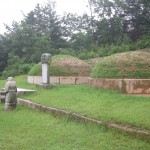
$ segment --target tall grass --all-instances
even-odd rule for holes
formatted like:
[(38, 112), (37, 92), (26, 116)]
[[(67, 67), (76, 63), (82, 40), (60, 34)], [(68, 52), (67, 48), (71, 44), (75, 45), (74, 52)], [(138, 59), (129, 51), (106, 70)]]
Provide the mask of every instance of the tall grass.
[(3, 150), (107, 150), (131, 150), (136, 149), (145, 150), (149, 150), (150, 146), (149, 142), (143, 139), (126, 135), (125, 133), (118, 133), (112, 130), (108, 130), (102, 127), (94, 125), (86, 125), (82, 123), (75, 122), (67, 118), (55, 118), (49, 114), (43, 113), (39, 111), (33, 110), (28, 109), (24, 107), (18, 106), (17, 110), (9, 112), (3, 111), (3, 106), (4, 105), (0, 104), (0, 149)]

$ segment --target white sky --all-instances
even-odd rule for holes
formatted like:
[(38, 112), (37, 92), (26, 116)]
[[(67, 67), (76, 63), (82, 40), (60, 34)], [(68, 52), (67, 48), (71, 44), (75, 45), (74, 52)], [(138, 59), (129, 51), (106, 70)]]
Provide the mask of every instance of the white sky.
[[(35, 8), (36, 4), (38, 3), (42, 4), (48, 0), (1, 0), (0, 3), (0, 34), (3, 34), (5, 30), (4, 23), (8, 25), (11, 25), (12, 21), (19, 21), (23, 19), (23, 17), (22, 12), (26, 14)], [(63, 14), (64, 10), (66, 12), (70, 12), (75, 13), (82, 14), (82, 13), (87, 11), (86, 4), (87, 6), (87, 0), (55, 0), (56, 2), (56, 10), (58, 14)]]

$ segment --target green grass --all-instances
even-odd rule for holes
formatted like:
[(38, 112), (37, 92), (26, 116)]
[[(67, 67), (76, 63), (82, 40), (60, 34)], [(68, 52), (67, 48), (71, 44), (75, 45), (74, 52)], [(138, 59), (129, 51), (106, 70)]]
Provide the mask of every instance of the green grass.
[[(62, 66), (62, 65), (65, 61), (65, 60), (62, 59), (67, 58), (65, 59), (70, 58), (72, 58), (72, 61), (82, 61), (77, 58), (72, 56), (66, 55), (56, 55), (52, 57), (52, 60), (50, 66), (50, 75), (55, 76), (80, 76), (78, 75), (82, 76), (86, 76), (84, 74), (83, 75), (81, 70), (81, 73), (79, 72), (80, 70), (77, 71), (73, 68), (75, 67), (70, 66), (68, 61), (68, 65)], [(37, 63), (39, 64), (35, 64), (31, 69), (28, 74), (28, 75), (33, 76), (41, 76), (42, 68), (42, 67), (41, 63)], [(62, 63), (62, 64), (61, 64), (59, 60), (61, 59)], [(84, 68), (82, 67), (82, 65), (80, 69)], [(56, 63), (59, 62), (59, 64)], [(67, 62), (67, 59), (66, 61)]]
[(129, 136), (124, 133), (119, 133), (116, 131), (108, 129), (98, 126), (89, 124), (87, 125), (83, 123), (76, 122), (68, 118), (56, 118), (49, 114), (34, 110), (31, 110), (24, 107), (18, 106), (16, 110), (8, 112), (2, 110), (4, 105), (0, 104), (0, 149), (3, 150), (150, 150), (150, 144), (148, 141), (141, 138)]
[(51, 57), (55, 59), (66, 58), (76, 58), (70, 55), (54, 55), (56, 56)]
[(97, 63), (95, 67), (94, 67), (90, 76), (96, 78), (150, 78), (150, 50), (148, 49), (149, 50), (141, 51), (129, 52), (117, 54), (112, 55), (105, 58), (104, 60)]
[[(22, 76), (18, 76), (14, 78), (14, 79), (16, 83), (18, 88), (23, 88), (36, 89), (35, 85), (27, 83), (27, 76), (25, 75), (20, 75)], [(7, 82), (7, 78), (6, 80), (0, 80), (0, 87), (1, 89), (5, 87), (5, 83)]]
[[(66, 66), (64, 69), (62, 66), (57, 66), (52, 64), (49, 68), (50, 72), (50, 75), (55, 76), (67, 76), (78, 75), (78, 73), (71, 71), (67, 71), (70, 70), (70, 67)], [(28, 74), (28, 75), (33, 76), (41, 76), (42, 68), (42, 67), (41, 63), (37, 63), (39, 64), (35, 64), (31, 69)], [(59, 58), (58, 56), (57, 60)]]
[(28, 75), (33, 76), (41, 76), (42, 72), (42, 67), (41, 63), (37, 63), (39, 64), (35, 64), (31, 69), (28, 74)]
[[(15, 78), (18, 87), (22, 88), (26, 88), (38, 90), (35, 93), (27, 95), (23, 95), (22, 98), (30, 100), (44, 105), (51, 106), (62, 109), (71, 110), (69, 111), (77, 112), (84, 115), (88, 115), (90, 117), (96, 118), (105, 121), (115, 120), (119, 122), (122, 122), (126, 124), (131, 124), (135, 126), (146, 128), (150, 129), (150, 120), (149, 116), (150, 112), (150, 98), (148, 97), (136, 96), (124, 95), (116, 91), (91, 88), (86, 85), (57, 85), (55, 88), (51, 89), (40, 89), (35, 87), (35, 85), (29, 84), (26, 81), (26, 76), (20, 76)], [(3, 88), (6, 81), (2, 80), (0, 80), (0, 87)]]
[[(15, 77), (17, 84), (18, 87), (34, 89), (37, 90), (35, 93), (27, 95), (23, 95), (22, 98), (30, 100), (34, 102), (40, 103), (44, 105), (56, 107), (57, 108), (69, 110), (75, 112), (105, 121), (115, 120), (119, 122), (122, 122), (126, 124), (131, 124), (135, 126), (146, 128), (150, 129), (150, 120), (149, 116), (150, 112), (150, 98), (148, 97), (124, 95), (118, 92), (110, 90), (106, 90), (91, 88), (86, 85), (57, 85), (55, 88), (51, 89), (43, 89), (35, 88), (35, 85), (27, 84), (26, 81), (26, 76)], [(4, 81), (0, 81), (0, 86), (4, 85)]]

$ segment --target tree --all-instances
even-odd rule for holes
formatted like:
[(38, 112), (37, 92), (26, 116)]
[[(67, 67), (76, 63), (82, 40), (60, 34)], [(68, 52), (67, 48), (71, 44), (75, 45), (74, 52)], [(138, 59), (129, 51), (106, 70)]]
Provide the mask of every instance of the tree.
[(67, 43), (65, 39), (63, 38), (61, 24), (60, 18), (57, 15), (55, 9), (55, 4), (53, 1), (49, 1), (47, 4), (43, 5), (40, 6), (38, 3), (35, 9), (28, 13), (20, 23), (14, 22), (11, 27), (6, 26), (7, 31), (4, 36), (5, 41), (7, 41), (6, 49), (7, 53), (8, 53), (13, 51), (15, 55), (20, 56), (18, 57), (23, 58), (26, 63), (38, 62), (40, 59), (41, 54), (45, 52), (55, 53), (58, 52), (54, 50), (61, 48), (66, 47)]
[(129, 35), (132, 40), (135, 41), (139, 39), (139, 38), (145, 34), (149, 34), (148, 33), (150, 29), (150, 1), (148, 0), (115, 0), (116, 4), (116, 7), (119, 13), (118, 16), (122, 17), (124, 20), (123, 28), (125, 33), (126, 32)]
[(0, 36), (0, 76), (1, 74), (6, 66), (7, 66), (7, 59), (8, 57), (7, 52), (5, 46), (5, 41), (4, 41), (2, 36)]

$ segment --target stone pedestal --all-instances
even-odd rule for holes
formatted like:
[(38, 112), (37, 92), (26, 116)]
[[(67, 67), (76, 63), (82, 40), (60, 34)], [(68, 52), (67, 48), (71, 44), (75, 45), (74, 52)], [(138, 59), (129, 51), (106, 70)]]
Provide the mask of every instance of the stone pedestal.
[(49, 81), (50, 72), (49, 74), (50, 70), (49, 70), (51, 59), (51, 55), (49, 53), (45, 53), (41, 55), (42, 70), (42, 83), (41, 84), (37, 84), (36, 86), (42, 88), (51, 88), (55, 86), (51, 84), (50, 83), (50, 79)]
[(47, 89), (55, 87), (53, 86), (55, 85), (48, 83), (50, 84), (46, 84), (42, 83), (41, 84), (37, 84), (36, 87), (43, 88)]

